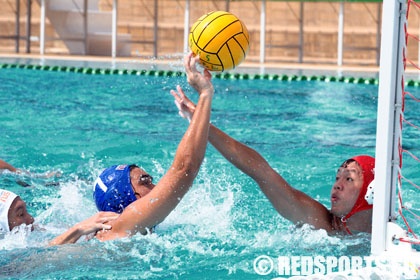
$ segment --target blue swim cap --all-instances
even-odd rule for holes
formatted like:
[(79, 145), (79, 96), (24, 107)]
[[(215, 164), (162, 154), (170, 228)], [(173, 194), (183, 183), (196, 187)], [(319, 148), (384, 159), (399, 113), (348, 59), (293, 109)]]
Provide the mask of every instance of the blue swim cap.
[(124, 209), (126, 207), (137, 199), (134, 193), (130, 178), (130, 165), (115, 165), (104, 170), (94, 183), (94, 191), (93, 196), (98, 210), (103, 211), (113, 211), (111, 212), (121, 213)]

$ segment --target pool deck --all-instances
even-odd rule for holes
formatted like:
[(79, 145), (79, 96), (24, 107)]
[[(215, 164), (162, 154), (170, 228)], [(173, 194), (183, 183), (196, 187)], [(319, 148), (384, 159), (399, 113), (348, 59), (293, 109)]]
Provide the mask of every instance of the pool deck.
[[(84, 67), (99, 68), (122, 69), (153, 70), (164, 70), (183, 71), (181, 55), (156, 59), (145, 57), (132, 57), (116, 58), (92, 56), (56, 55), (13, 54), (0, 54), (0, 63), (27, 64), (57, 66), (55, 65), (64, 66)], [(340, 66), (332, 64), (298, 63), (292, 63), (280, 62), (272, 63), (268, 62), (264, 63), (246, 62), (246, 61), (234, 70), (229, 71), (230, 73), (265, 74), (276, 74), (316, 76), (325, 75), (325, 76), (348, 77), (379, 78), (379, 67), (373, 66), (354, 65), (350, 66)], [(419, 79), (420, 71), (414, 69), (412, 70), (406, 70), (406, 79)]]

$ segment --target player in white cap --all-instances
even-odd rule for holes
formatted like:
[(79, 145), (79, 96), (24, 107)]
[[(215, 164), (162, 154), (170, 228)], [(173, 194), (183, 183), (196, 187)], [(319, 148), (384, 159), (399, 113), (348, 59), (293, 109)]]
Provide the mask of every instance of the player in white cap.
[[(35, 229), (33, 226), (34, 220), (33, 216), (28, 213), (25, 202), (21, 198), (11, 191), (0, 189), (0, 236), (3, 236), (22, 224), (31, 225), (31, 230)], [(76, 224), (64, 233), (49, 242), (50, 245), (58, 245), (70, 243), (74, 243), (81, 237), (98, 231), (104, 229), (112, 229), (108, 222), (117, 218), (119, 214), (111, 212), (99, 212), (91, 217), (81, 222)]]
[(5, 233), (10, 232), (13, 228), (22, 224), (30, 225), (34, 223), (34, 219), (27, 211), (25, 202), (18, 196), (14, 193), (6, 190), (0, 189), (0, 232), (4, 234)]

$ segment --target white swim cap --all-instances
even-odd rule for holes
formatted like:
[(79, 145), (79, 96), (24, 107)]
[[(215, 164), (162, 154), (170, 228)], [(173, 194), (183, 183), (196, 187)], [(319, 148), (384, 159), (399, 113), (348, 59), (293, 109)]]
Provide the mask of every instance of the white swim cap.
[(8, 218), (8, 214), (10, 206), (17, 196), (17, 195), (12, 192), (2, 189), (0, 189), (0, 232), (8, 232), (10, 231)]

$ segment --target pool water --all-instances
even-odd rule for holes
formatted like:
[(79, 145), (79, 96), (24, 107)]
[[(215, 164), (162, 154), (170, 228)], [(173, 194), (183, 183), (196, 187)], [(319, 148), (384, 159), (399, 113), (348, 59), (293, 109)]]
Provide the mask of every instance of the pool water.
[[(25, 200), (40, 229), (30, 233), (24, 230), (0, 240), (0, 275), (7, 278), (90, 279), (269, 279), (279, 276), (274, 272), (266, 276), (257, 275), (253, 267), (254, 260), (262, 254), (273, 257), (298, 255), (349, 256), (367, 256), (370, 252), (370, 235), (364, 234), (342, 238), (327, 235), (323, 230), (316, 231), (306, 227), (296, 228), (276, 212), (254, 182), (231, 165), (210, 144), (199, 174), (191, 190), (166, 220), (157, 227), (156, 234), (106, 242), (80, 240), (77, 244), (54, 247), (46, 246), (47, 242), (76, 223), (97, 212), (92, 199), (92, 184), (103, 168), (116, 164), (136, 164), (144, 168), (158, 181), (172, 162), (178, 144), (188, 125), (179, 115), (169, 91), (179, 83), (195, 101), (198, 95), (188, 87), (185, 77), (168, 77), (117, 75), (100, 75), (20, 69), (0, 69), (0, 106), (1, 158), (17, 167), (39, 174), (54, 171), (63, 172), (61, 177), (44, 179), (34, 176), (19, 176), (5, 172), (0, 175), (1, 187), (16, 192)], [(358, 154), (375, 155), (377, 85), (306, 81), (229, 80), (213, 79), (216, 90), (211, 119), (213, 124), (260, 152), (275, 169), (295, 187), (307, 193), (329, 208), (329, 194), (338, 167), (346, 159)], [(416, 129), (406, 128), (408, 138), (402, 142), (413, 154), (419, 151), (418, 141), (420, 134)], [(403, 169), (406, 177), (419, 183), (418, 163), (406, 158)], [(408, 188), (406, 201), (416, 212), (420, 210), (419, 192)], [(407, 100), (406, 117), (419, 125), (418, 105)], [(411, 219), (414, 232), (420, 232), (418, 221)], [(32, 187), (21, 187), (16, 181), (24, 181)]]

